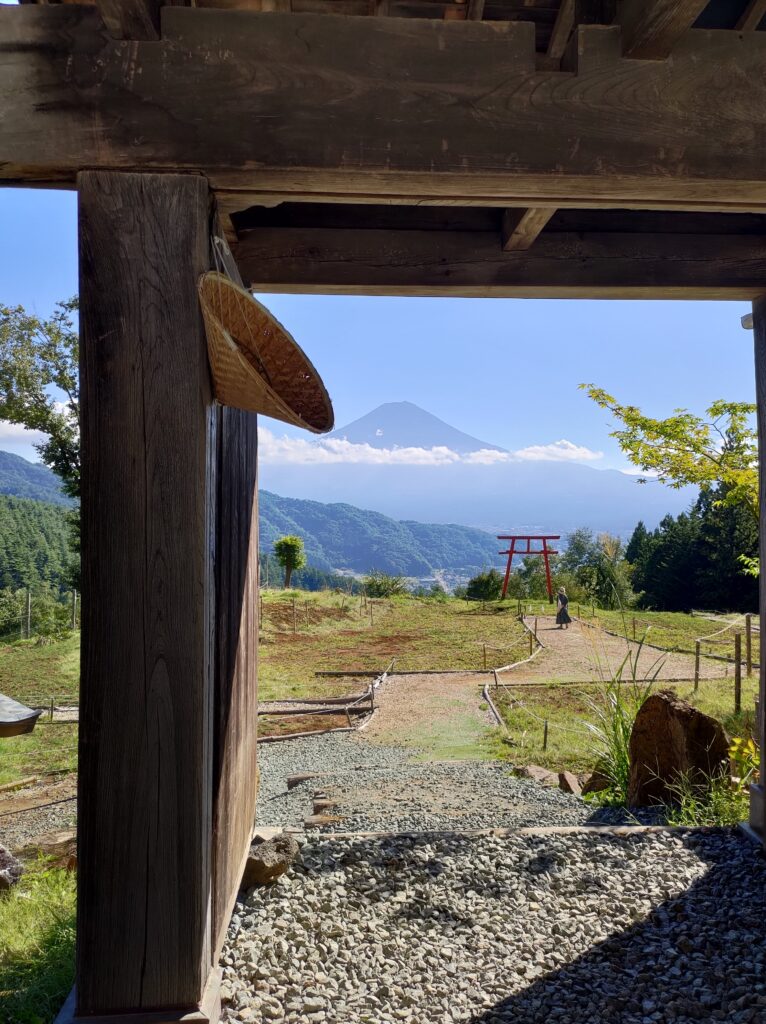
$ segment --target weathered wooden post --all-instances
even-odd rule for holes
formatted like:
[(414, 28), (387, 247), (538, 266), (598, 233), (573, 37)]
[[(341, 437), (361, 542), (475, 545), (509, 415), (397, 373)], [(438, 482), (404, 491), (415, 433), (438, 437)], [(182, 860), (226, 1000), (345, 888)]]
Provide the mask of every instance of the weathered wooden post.
[(753, 666), (752, 661), (752, 614), (748, 613), (745, 617), (746, 654), (746, 673), (749, 679), (752, 675)]
[(185, 1012), (201, 1023), (218, 1019), (219, 1003), (212, 915), (214, 756), (214, 642), (215, 458), (218, 418), (213, 405), (205, 339), (195, 287), (209, 260), (209, 193), (204, 176), (103, 172), (85, 172), (78, 175), (79, 210), (82, 439), (82, 652), (79, 761), (78, 914), (76, 1006), (62, 1012), (87, 1017), (120, 1014), (119, 1021), (178, 1019)]
[(736, 714), (741, 711), (741, 690), (742, 668), (741, 642), (742, 638), (741, 633), (737, 632), (734, 637), (734, 651), (735, 667), (734, 690), (735, 705), (734, 709)]
[[(753, 314), (757, 416), (758, 424), (759, 480), (759, 551), (761, 567), (766, 565), (766, 296), (753, 301)], [(756, 738), (763, 756), (766, 731), (766, 629), (761, 628), (759, 635), (759, 694), (757, 707)], [(764, 782), (762, 777), (759, 783), (750, 787), (750, 825), (766, 844), (766, 801), (764, 797)], [(766, 573), (761, 572), (759, 583), (759, 607), (762, 628), (764, 612), (766, 608)]]
[(534, 635), (530, 630), (529, 635), (529, 656), (531, 657), (533, 653), (534, 645)]
[(548, 743), (548, 737), (549, 725), (547, 717), (544, 721), (543, 746), (543, 751), (547, 751)]
[(694, 680), (694, 692), (698, 692), (700, 673), (700, 656), (701, 652), (700, 649), (701, 645), (699, 640), (695, 640), (695, 657)]
[(483, 643), (483, 668), (486, 672), (487, 668), (487, 648), (486, 643)]

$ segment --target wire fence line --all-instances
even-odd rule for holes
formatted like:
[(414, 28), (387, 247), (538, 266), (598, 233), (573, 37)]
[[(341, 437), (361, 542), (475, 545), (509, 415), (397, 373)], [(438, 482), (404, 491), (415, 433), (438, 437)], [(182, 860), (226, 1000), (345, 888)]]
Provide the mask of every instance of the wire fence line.
[(7, 644), (22, 640), (36, 639), (41, 641), (57, 639), (80, 627), (80, 593), (74, 590), (57, 593), (52, 590), (35, 590), (29, 587), (15, 590), (7, 589), (0, 592), (0, 644)]

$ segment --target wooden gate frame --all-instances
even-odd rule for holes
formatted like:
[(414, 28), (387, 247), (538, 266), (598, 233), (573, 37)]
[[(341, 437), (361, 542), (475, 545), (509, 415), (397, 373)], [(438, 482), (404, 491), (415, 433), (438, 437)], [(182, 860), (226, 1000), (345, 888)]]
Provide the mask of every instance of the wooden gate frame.
[[(766, 33), (759, 31), (763, 0), (708, 5), (707, 0), (562, 0), (553, 23), (534, 5), (525, 6), (526, 21), (483, 21), (484, 0), (428, 5), (372, 3), (369, 17), (291, 11), (291, 0), (241, 0), (239, 10), (146, 0), (96, 0), (96, 4), (44, 3), (0, 8), (0, 185), (78, 188), (80, 200), (83, 490), (83, 589), (77, 993), (60, 1019), (105, 1024), (203, 1024), (217, 1018), (217, 957), (247, 846), (256, 793), (256, 418), (214, 406), (194, 285), (206, 262), (212, 217), (216, 205), (245, 283), (261, 291), (410, 295), (624, 298), (728, 298), (753, 300), (760, 449), (766, 452)], [(764, 789), (753, 786), (751, 825), (764, 836)], [(766, 468), (761, 460), (761, 557), (766, 561)], [(763, 731), (766, 696), (761, 669), (759, 728)], [(359, 11), (358, 1), (339, 0), (333, 10)]]

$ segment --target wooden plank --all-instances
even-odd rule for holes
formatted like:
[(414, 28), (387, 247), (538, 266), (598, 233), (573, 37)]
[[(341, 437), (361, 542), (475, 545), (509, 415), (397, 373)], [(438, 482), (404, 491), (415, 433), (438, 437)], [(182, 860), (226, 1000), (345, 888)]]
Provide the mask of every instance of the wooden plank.
[(562, 0), (547, 49), (547, 56), (555, 60), (561, 60), (574, 27), (575, 17), (575, 0)]
[(468, 0), (467, 9), (467, 20), (480, 21), (484, 18), (485, 0)]
[(208, 264), (208, 185), (202, 177), (99, 172), (79, 174), (80, 292), (82, 420), (82, 666), (80, 711), (77, 1011), (84, 1016), (184, 1008), (196, 1013), (212, 970), (210, 903), (213, 770), (212, 562), (214, 547), (210, 524), (209, 442), (212, 405), (205, 338), (196, 293), (196, 279)]
[[(6, 183), (71, 181), (79, 167), (182, 169), (207, 174), (218, 188), (379, 195), (481, 196), (520, 206), (512, 197), (525, 196), (530, 207), (562, 197), (580, 202), (627, 202), (745, 204), (756, 210), (766, 201), (766, 37), (761, 33), (691, 31), (676, 47), (673, 62), (619, 60), (580, 75), (535, 71), (533, 27), (530, 23), (449, 22), (387, 18), (370, 19), (163, 8), (163, 39), (156, 43), (120, 43), (106, 37), (95, 11), (77, 5), (0, 7), (0, 93), (13, 99), (4, 108), (0, 152), (0, 180)], [(398, 111), (394, 132), (389, 111)]]
[(661, 60), (667, 57), (676, 44), (692, 26), (707, 4), (709, 0), (624, 0), (618, 9), (617, 20), (621, 26), (623, 38), (623, 51), (626, 57)]
[(554, 208), (531, 208), (526, 210), (510, 209), (504, 211), (501, 231), (503, 251), (519, 251), (529, 249), (543, 230), (555, 212)]
[(96, 0), (96, 5), (110, 34), (118, 39), (135, 40), (158, 40), (160, 36), (160, 12), (161, 0)]
[(627, 298), (751, 298), (763, 292), (763, 266), (766, 259), (766, 237), (693, 234), (543, 233), (529, 251), (504, 253), (499, 245), (497, 232), (344, 230), (297, 228), (261, 228), (243, 234), (234, 252), (243, 277), (257, 291), (334, 294)]
[[(759, 514), (760, 520), (759, 543), (759, 554), (762, 565), (766, 565), (766, 325), (766, 298), (763, 294), (755, 299), (752, 309), (754, 338), (755, 370), (759, 464)], [(760, 630), (760, 663), (759, 694), (757, 703), (755, 737), (762, 751), (766, 742), (766, 630)], [(766, 804), (764, 800), (764, 780), (761, 776), (760, 784), (751, 788), (750, 825), (759, 831), (762, 840), (766, 846)], [(766, 573), (761, 572), (759, 583), (759, 608), (766, 608)]]
[(743, 31), (755, 31), (766, 14), (766, 0), (750, 0), (750, 2), (746, 7), (736, 24), (737, 29)]
[(257, 757), (258, 532), (257, 499), (257, 415), (226, 407), (221, 410), (217, 466), (219, 502), (218, 512), (216, 621), (217, 625), (217, 665), (215, 743), (215, 801), (213, 854), (214, 877), (213, 898), (213, 933), (217, 958), (226, 933), (250, 843), (255, 817), (255, 806), (258, 787)]

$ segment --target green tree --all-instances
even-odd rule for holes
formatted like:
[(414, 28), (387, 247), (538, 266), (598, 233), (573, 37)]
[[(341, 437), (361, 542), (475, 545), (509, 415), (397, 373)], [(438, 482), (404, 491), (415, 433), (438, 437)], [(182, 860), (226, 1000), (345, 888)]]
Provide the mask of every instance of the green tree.
[(77, 298), (58, 303), (54, 313), (47, 321), (29, 313), (21, 306), (0, 306), (0, 418), (46, 434), (46, 440), (35, 446), (43, 462), (58, 474), (68, 495), (77, 499), (80, 491), (80, 467), (79, 340), (73, 317), (78, 307)]
[(757, 435), (752, 425), (752, 417), (756, 410), (755, 404), (741, 402), (716, 401), (707, 409), (707, 418), (697, 416), (684, 409), (677, 409), (670, 417), (659, 419), (647, 416), (634, 406), (623, 405), (606, 391), (591, 384), (581, 386), (600, 407), (609, 411), (622, 425), (612, 433), (631, 462), (646, 473), (653, 472), (662, 483), (678, 488), (691, 484), (703, 488), (724, 485), (723, 500), (732, 505), (745, 504), (757, 520), (758, 510), (758, 458)]
[(294, 535), (284, 535), (274, 543), (274, 551), (278, 561), (285, 573), (283, 585), (285, 589), (289, 588), (293, 572), (303, 567), (306, 563), (303, 540), (299, 537)]
[(498, 571), (493, 568), (487, 572), (479, 574), (472, 578), (468, 583), (466, 589), (466, 597), (470, 600), (492, 601), (499, 599), (501, 593), (503, 580)]

